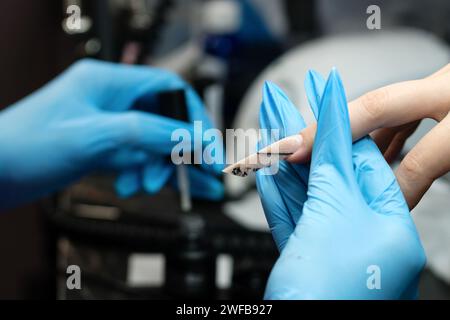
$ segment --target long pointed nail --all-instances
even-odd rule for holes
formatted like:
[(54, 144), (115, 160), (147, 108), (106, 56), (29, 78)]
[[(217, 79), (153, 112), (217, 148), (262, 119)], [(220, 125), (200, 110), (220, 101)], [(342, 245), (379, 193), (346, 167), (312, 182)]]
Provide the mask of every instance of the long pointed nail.
[(222, 171), (225, 173), (243, 177), (247, 176), (250, 171), (256, 171), (264, 167), (268, 167), (281, 160), (283, 160), (295, 153), (303, 144), (303, 136), (297, 134), (282, 139), (241, 160), (229, 166)]

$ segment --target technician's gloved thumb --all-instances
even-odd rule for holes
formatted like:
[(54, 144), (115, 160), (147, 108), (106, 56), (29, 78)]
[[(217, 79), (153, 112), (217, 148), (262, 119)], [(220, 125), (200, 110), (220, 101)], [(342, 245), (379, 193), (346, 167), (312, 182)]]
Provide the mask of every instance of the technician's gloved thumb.
[[(314, 198), (325, 197), (336, 200), (331, 202), (339, 203), (339, 194), (336, 194), (336, 190), (358, 190), (358, 188), (353, 167), (352, 154), (352, 139), (349, 118), (344, 90), (339, 76), (335, 68), (333, 69), (326, 84), (319, 111), (316, 138), (314, 143), (311, 164), (309, 182), (309, 197)], [(333, 181), (333, 185), (330, 185), (330, 181)], [(342, 121), (335, 121), (340, 118)]]

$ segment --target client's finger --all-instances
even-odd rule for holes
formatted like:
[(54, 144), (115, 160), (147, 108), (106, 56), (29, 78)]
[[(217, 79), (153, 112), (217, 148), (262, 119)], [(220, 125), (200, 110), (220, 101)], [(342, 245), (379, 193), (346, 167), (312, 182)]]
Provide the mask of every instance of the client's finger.
[(385, 160), (389, 163), (392, 163), (398, 156), (401, 152), (406, 141), (415, 131), (420, 123), (420, 120), (407, 124), (404, 129), (397, 133), (387, 149), (384, 153)]
[(414, 132), (417, 128), (421, 121), (419, 120), (407, 124), (395, 127), (389, 128), (381, 128), (374, 131), (370, 135), (377, 145), (379, 149), (383, 154), (387, 162), (393, 162), (400, 153), (406, 141)]
[(414, 208), (431, 185), (434, 180), (446, 173), (450, 170), (450, 115), (448, 115), (419, 141), (419, 142), (405, 157), (396, 171), (396, 176), (399, 184), (403, 192), (410, 209)]
[[(450, 105), (450, 73), (447, 66), (433, 75), (424, 79), (402, 82), (387, 86), (370, 92), (349, 103), (349, 113), (351, 124), (353, 140), (356, 140), (379, 128), (391, 127), (395, 127), (426, 118), (432, 118), (439, 121), (447, 115)], [(316, 125), (310, 125), (301, 132), (305, 144), (293, 155), (288, 160), (292, 162), (301, 162), (305, 161), (309, 158), (316, 130)]]

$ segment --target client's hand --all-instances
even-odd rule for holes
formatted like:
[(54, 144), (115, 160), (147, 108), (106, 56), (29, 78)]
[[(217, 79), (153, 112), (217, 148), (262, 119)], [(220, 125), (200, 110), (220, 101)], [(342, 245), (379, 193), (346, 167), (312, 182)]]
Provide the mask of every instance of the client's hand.
[[(371, 132), (372, 137), (384, 155), (387, 161), (392, 161), (400, 152), (406, 140), (415, 130), (421, 119), (432, 118), (439, 122), (405, 157), (396, 171), (396, 176), (410, 209), (414, 208), (431, 185), (433, 181), (450, 170), (450, 116), (446, 115), (450, 112), (450, 64), (425, 79), (403, 82), (387, 86), (368, 93), (349, 103), (349, 112), (353, 142)], [(294, 162), (306, 162), (310, 157), (316, 131), (316, 125), (311, 125), (300, 132), (305, 144), (288, 160)]]

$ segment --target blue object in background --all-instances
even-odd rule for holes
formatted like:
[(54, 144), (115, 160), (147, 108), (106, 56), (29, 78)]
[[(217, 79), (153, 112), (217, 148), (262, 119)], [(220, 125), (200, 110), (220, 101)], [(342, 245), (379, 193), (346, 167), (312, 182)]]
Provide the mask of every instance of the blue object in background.
[(259, 12), (249, 0), (239, 0), (242, 10), (241, 19), (242, 23), (237, 35), (238, 38), (241, 42), (249, 44), (254, 43), (263, 43), (267, 44), (271, 43), (275, 44), (278, 43), (278, 40), (269, 29), (266, 23)]
[[(249, 47), (262, 45), (267, 46), (273, 45), (275, 46), (280, 44), (280, 42), (269, 29), (266, 23), (257, 9), (249, 0), (227, 0), (240, 9), (235, 12), (237, 16), (232, 20), (236, 21), (234, 26), (228, 26), (222, 31), (217, 30), (213, 33), (207, 30), (204, 42), (204, 51), (208, 54), (223, 59), (225, 62), (233, 56), (238, 56), (244, 50), (248, 50)], [(219, 21), (217, 26), (223, 26)]]
[[(267, 299), (416, 299), (418, 281), (426, 259), (420, 240), (401, 191), (393, 173), (374, 143), (368, 136), (352, 144), (352, 140), (345, 93), (337, 71), (333, 69), (326, 83), (317, 73), (310, 72), (305, 83), (309, 100), (314, 112), (318, 117), (318, 124), (308, 176), (308, 166), (282, 162), (276, 175), (265, 175), (267, 168), (257, 172), (257, 184), (268, 223), (281, 253), (269, 277), (265, 295)], [(266, 84), (260, 118), (261, 129), (279, 128), (283, 132), (282, 137), (297, 133), (305, 126), (302, 117), (281, 90), (272, 84)], [(274, 141), (261, 141), (262, 147)]]

